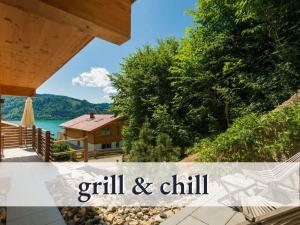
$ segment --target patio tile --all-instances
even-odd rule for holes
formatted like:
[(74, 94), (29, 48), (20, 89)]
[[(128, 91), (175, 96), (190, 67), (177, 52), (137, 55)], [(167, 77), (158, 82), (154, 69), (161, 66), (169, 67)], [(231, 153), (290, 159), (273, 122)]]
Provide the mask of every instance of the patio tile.
[(227, 225), (235, 225), (246, 221), (245, 217), (242, 213), (238, 212), (236, 212), (233, 216), (226, 224)]
[(43, 207), (8, 207), (7, 210), (8, 216), (10, 220), (14, 220), (20, 218), (33, 214), (37, 213), (37, 212), (45, 210), (45, 208)]
[(6, 162), (38, 162), (42, 161), (38, 156), (35, 151), (29, 148), (30, 149), (18, 148), (14, 148), (10, 149), (4, 149), (4, 156), (3, 161)]
[[(59, 211), (56, 207), (39, 207), (42, 208), (40, 211), (37, 209), (33, 209), (32, 207), (15, 207), (11, 213), (9, 207), (8, 210), (7, 220), (6, 224), (9, 225), (52, 225), (56, 224), (65, 225), (65, 223)], [(14, 213), (18, 214), (20, 209), (20, 213), (24, 215), (25, 216), (20, 217), (18, 216), (17, 218), (12, 215), (12, 213)], [(26, 214), (26, 208), (29, 210)]]
[(174, 215), (172, 216), (162, 223), (160, 224), (163, 225), (174, 225), (179, 223), (189, 216), (190, 215), (200, 207), (186, 207), (184, 208), (180, 211)]
[(59, 220), (53, 223), (47, 225), (66, 225), (65, 221), (63, 220)]
[(228, 207), (201, 207), (194, 212), (191, 215), (199, 220), (200, 220), (210, 225), (225, 225), (236, 212), (232, 209)]
[(207, 225), (207, 224), (202, 222), (191, 216), (188, 216), (188, 217), (183, 220), (183, 221), (178, 224), (179, 225)]

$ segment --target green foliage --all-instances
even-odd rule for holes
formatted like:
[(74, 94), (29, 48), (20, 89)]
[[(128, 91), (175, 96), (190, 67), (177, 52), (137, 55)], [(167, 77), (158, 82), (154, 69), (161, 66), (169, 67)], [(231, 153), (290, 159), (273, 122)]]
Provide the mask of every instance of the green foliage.
[[(178, 41), (171, 39), (159, 42), (157, 46), (146, 46), (126, 58), (122, 65), (121, 72), (112, 76), (113, 84), (119, 92), (114, 98), (113, 111), (128, 118), (128, 127), (124, 130), (125, 146), (125, 151), (129, 152), (139, 138), (139, 131), (146, 117), (149, 118), (149, 127), (156, 138), (161, 132), (169, 135), (174, 145), (183, 149), (192, 145), (195, 141), (217, 135), (227, 130), (234, 121), (240, 122), (239, 118), (249, 115), (242, 120), (251, 120), (251, 114), (260, 115), (273, 109), (296, 92), (300, 85), (300, 66), (299, 61), (300, 43), (300, 1), (289, 0), (285, 1), (269, 0), (198, 0), (195, 9), (189, 12), (194, 18), (194, 27), (188, 29), (184, 38)], [(272, 158), (264, 147), (256, 152), (266, 153), (265, 159)], [(241, 154), (241, 156), (232, 156), (236, 159), (247, 160), (250, 156)], [(230, 161), (230, 153), (226, 156)], [(246, 135), (242, 130), (240, 135)]]
[[(35, 114), (36, 119), (54, 120), (67, 119), (74, 118), (90, 112), (99, 113), (107, 113), (110, 108), (110, 104), (106, 103), (100, 104), (93, 104), (88, 102), (84, 100), (80, 100), (64, 96), (53, 95), (47, 94), (39, 94), (32, 98), (33, 102), (33, 106)], [(20, 97), (4, 96), (5, 101), (3, 109), (3, 115), (5, 120), (20, 120), (22, 116), (24, 108), (26, 97)]]
[(172, 115), (172, 101), (174, 94), (171, 87), (171, 82), (170, 78), (172, 75), (169, 70), (172, 65), (179, 46), (177, 41), (173, 38), (161, 41), (154, 47), (146, 46), (136, 52), (135, 54), (128, 56), (123, 63), (120, 74), (113, 74), (111, 77), (114, 87), (118, 90), (118, 94), (113, 98), (113, 102), (112, 110), (117, 114), (124, 115), (127, 119), (127, 126), (124, 130), (124, 149), (128, 153), (134, 148), (133, 143), (138, 139), (141, 128), (146, 118), (149, 118), (148, 122), (154, 136), (158, 136), (159, 133), (166, 133), (173, 139), (176, 146), (184, 146), (189, 139), (187, 138), (185, 125), (180, 124), (176, 119), (179, 115)]
[(155, 161), (160, 162), (175, 162), (179, 160), (180, 152), (180, 148), (176, 147), (173, 146), (172, 141), (172, 140), (168, 134), (162, 133), (157, 136), (156, 140), (155, 153), (154, 157)]
[(159, 133), (155, 138), (154, 132), (150, 129), (150, 125), (147, 119), (143, 125), (140, 131), (139, 135), (139, 139), (133, 142), (131, 151), (129, 153), (129, 160), (136, 162), (160, 162), (177, 161), (180, 153), (180, 149), (173, 146), (172, 141), (169, 135), (164, 133)]
[[(71, 151), (71, 149), (70, 145), (66, 143), (62, 143), (58, 142), (59, 143), (54, 143), (51, 147), (51, 152), (54, 153), (60, 153), (64, 152)], [(69, 155), (54, 156), (56, 162), (57, 161), (67, 161), (71, 159), (71, 155), (67, 154)]]
[(152, 143), (154, 138), (152, 130), (149, 127), (149, 123), (146, 121), (143, 125), (140, 131), (138, 140), (134, 141), (132, 145), (132, 148), (129, 153), (129, 160), (135, 162), (144, 162), (153, 161), (154, 149)]
[(300, 151), (300, 103), (293, 105), (284, 107), (278, 110), (273, 111), (261, 116), (253, 113), (241, 118), (237, 119), (229, 129), (215, 138), (205, 139), (196, 144), (188, 151), (198, 152), (199, 157), (199, 161), (205, 162), (218, 161), (239, 161), (243, 162), (256, 161), (279, 161), (283, 158), (287, 158)]
[(287, 1), (265, 0), (261, 1), (235, 0), (228, 1), (210, 0), (198, 0), (195, 10), (191, 12), (195, 19), (195, 29), (189, 29), (180, 49), (175, 66), (171, 68), (175, 76), (172, 85), (176, 94), (174, 101), (180, 111), (184, 113), (187, 122), (195, 131), (194, 136), (209, 135), (225, 130), (235, 119), (252, 112), (262, 113), (272, 109), (286, 99), (296, 91), (300, 84), (300, 76), (299, 55), (300, 47), (299, 43), (300, 35), (300, 1)]

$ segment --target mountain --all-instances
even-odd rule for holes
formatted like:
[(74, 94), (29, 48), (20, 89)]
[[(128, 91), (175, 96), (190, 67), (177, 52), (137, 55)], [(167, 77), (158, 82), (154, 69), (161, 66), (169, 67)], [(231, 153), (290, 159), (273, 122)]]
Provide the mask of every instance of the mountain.
[[(85, 100), (81, 100), (65, 96), (54, 95), (50, 94), (38, 94), (34, 97), (32, 97), (34, 110), (36, 119), (54, 120), (75, 118), (83, 114), (92, 112), (97, 113), (109, 113), (110, 103), (93, 104)], [(22, 116), (23, 111), (26, 97), (5, 96), (3, 98), (5, 101), (3, 109), (3, 114), (4, 120), (20, 120)]]

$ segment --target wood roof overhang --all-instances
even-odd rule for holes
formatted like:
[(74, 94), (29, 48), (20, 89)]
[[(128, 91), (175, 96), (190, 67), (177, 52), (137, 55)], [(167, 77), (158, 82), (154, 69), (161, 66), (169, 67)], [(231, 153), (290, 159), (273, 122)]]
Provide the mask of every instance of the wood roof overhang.
[(0, 0), (0, 94), (5, 95), (11, 95), (30, 96), (34, 95), (37, 88), (57, 71), (79, 51), (95, 37), (101, 38), (107, 41), (120, 45), (130, 38), (131, 28), (131, 6), (134, 0), (23, 0)]

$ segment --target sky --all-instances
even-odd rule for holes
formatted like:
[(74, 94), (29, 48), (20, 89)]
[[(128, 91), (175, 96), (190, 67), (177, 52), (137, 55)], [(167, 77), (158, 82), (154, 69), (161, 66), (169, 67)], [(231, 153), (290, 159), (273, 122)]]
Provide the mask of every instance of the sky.
[(193, 18), (184, 11), (194, 8), (195, 0), (137, 0), (132, 7), (132, 31), (130, 40), (120, 46), (113, 44), (97, 38), (92, 41), (58, 71), (36, 91), (40, 94), (50, 94), (63, 95), (80, 99), (84, 99), (93, 103), (111, 102), (110, 96), (114, 95), (116, 91), (112, 86), (106, 74), (119, 72), (120, 66), (123, 58), (147, 44), (155, 45), (157, 40), (166, 38), (172, 36), (179, 38), (183, 37), (185, 32), (185, 28), (193, 26)]

